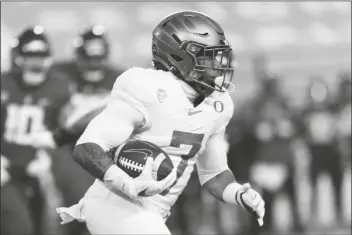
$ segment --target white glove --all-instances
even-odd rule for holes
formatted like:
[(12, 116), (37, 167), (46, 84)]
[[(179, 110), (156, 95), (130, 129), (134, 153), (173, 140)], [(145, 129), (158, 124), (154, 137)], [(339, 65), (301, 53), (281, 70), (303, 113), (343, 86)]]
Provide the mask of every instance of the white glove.
[(49, 148), (51, 149), (56, 148), (56, 144), (54, 140), (53, 135), (51, 131), (43, 131), (39, 132), (36, 132), (32, 134), (31, 133), (32, 146), (36, 147), (37, 148)]
[(258, 222), (261, 227), (263, 224), (263, 220), (265, 212), (265, 203), (261, 196), (256, 191), (252, 189), (249, 183), (244, 183), (237, 191), (235, 196), (236, 198), (237, 204), (249, 212), (253, 214), (258, 218)]
[(1, 169), (1, 186), (3, 186), (5, 184), (10, 180), (10, 176), (7, 170), (7, 168), (8, 168), (10, 164), (8, 159), (2, 155), (1, 156), (1, 165), (0, 163)]
[(160, 193), (171, 186), (175, 182), (177, 175), (177, 168), (174, 168), (170, 174), (164, 179), (160, 181), (156, 181), (152, 176), (152, 171), (153, 159), (149, 157), (147, 160), (142, 172), (140, 176), (133, 178), (129, 176), (125, 172), (115, 165), (109, 168), (104, 177), (104, 181), (107, 186), (113, 191), (118, 193), (122, 192), (130, 198), (136, 201), (141, 196), (152, 196)]

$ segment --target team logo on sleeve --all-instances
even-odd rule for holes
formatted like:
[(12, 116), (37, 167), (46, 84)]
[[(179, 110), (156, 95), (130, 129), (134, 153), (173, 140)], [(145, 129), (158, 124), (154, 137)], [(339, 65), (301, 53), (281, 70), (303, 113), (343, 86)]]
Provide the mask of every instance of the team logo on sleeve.
[(224, 106), (222, 102), (220, 101), (215, 101), (214, 104), (214, 109), (219, 113), (223, 111), (224, 110)]
[(166, 98), (166, 94), (165, 90), (161, 89), (158, 89), (157, 92), (157, 96), (160, 103), (163, 103)]

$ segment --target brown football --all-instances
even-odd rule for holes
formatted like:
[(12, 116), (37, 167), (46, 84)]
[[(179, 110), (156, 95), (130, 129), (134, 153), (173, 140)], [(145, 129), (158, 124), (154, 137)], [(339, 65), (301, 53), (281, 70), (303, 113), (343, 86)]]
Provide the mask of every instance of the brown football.
[(136, 140), (130, 140), (117, 147), (114, 156), (114, 160), (115, 164), (123, 170), (130, 176), (134, 178), (138, 177), (141, 173), (146, 163), (147, 157), (153, 157), (153, 168), (152, 175), (155, 180), (159, 181), (165, 178), (172, 170), (174, 166), (170, 158), (161, 148), (154, 144), (146, 141)]

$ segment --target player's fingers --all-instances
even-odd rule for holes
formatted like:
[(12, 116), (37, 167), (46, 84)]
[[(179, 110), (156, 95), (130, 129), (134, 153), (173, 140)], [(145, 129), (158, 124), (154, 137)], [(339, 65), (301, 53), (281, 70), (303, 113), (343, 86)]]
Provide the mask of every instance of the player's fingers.
[(175, 181), (177, 177), (177, 170), (178, 169), (174, 168), (167, 177), (162, 180), (157, 182), (157, 186), (161, 192), (162, 191), (165, 189), (170, 187)]
[(243, 199), (246, 204), (254, 210), (255, 210), (255, 209), (258, 205), (260, 201), (260, 196), (256, 194), (254, 190), (249, 190), (243, 194)]
[(265, 208), (265, 205), (264, 200), (261, 199), (257, 207), (258, 209)]
[(260, 196), (256, 193), (254, 193), (252, 197), (253, 208), (255, 209), (256, 208), (259, 206), (261, 200)]
[(264, 223), (263, 218), (258, 218), (258, 221), (257, 219), (259, 226), (263, 226)]
[(246, 192), (251, 189), (251, 187), (249, 183), (246, 183), (242, 185), (242, 188), (243, 192)]
[(161, 192), (159, 188), (159, 186), (158, 186), (156, 181), (152, 182), (151, 182), (149, 186), (145, 192), (145, 195), (150, 196), (156, 195), (157, 194)]
[(144, 191), (144, 194), (148, 196), (151, 196), (156, 194), (154, 193), (153, 192), (155, 187), (154, 185), (154, 181), (148, 180), (144, 180), (140, 181), (138, 186), (138, 190), (137, 190), (135, 195), (137, 196), (141, 195), (139, 194)]
[(259, 218), (263, 218), (265, 214), (265, 208), (261, 208), (256, 211), (258, 219)]
[(175, 182), (176, 178), (176, 171), (173, 170), (175, 169), (173, 169), (168, 176), (164, 177), (166, 178), (162, 180), (156, 182), (156, 185), (159, 191), (161, 192), (170, 187), (171, 187), (171, 185)]
[(142, 174), (147, 175), (151, 177), (152, 176), (152, 172), (153, 158), (149, 157), (148, 157), (146, 161), (145, 165), (143, 169)]
[(260, 205), (256, 208), (255, 208), (253, 212), (255, 213), (257, 218), (260, 219), (260, 218), (264, 218), (265, 213), (265, 209), (262, 203), (260, 203)]

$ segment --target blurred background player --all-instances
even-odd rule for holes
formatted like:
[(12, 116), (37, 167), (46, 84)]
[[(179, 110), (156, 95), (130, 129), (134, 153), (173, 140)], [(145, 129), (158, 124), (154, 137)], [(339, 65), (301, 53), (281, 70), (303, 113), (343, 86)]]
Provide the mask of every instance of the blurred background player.
[(42, 145), (51, 147), (60, 146), (67, 144), (73, 144), (81, 134), (92, 117), (85, 121), (80, 122), (81, 126), (72, 128), (70, 124), (72, 121), (78, 119), (96, 108), (104, 105), (109, 95), (114, 82), (118, 76), (123, 72), (119, 69), (113, 68), (108, 63), (110, 51), (110, 46), (104, 31), (103, 27), (98, 24), (85, 30), (75, 38), (73, 44), (75, 57), (70, 61), (61, 62), (54, 64), (53, 69), (59, 72), (71, 80), (70, 88), (73, 93), (72, 97), (64, 112), (61, 116), (61, 128), (54, 131), (53, 139), (49, 138), (50, 141), (45, 142), (44, 138)]
[(51, 70), (52, 58), (51, 46), (42, 26), (36, 26), (25, 29), (15, 40), (11, 51), (14, 64), (9, 71), (1, 75), (1, 156), (8, 161), (9, 182), (3, 186), (1, 191), (2, 233), (7, 234), (43, 234), (42, 223), (44, 208), (44, 201), (48, 202), (55, 199), (46, 196), (55, 194), (53, 181), (48, 182), (50, 175), (50, 158), (49, 154), (32, 146), (31, 133), (45, 130), (50, 131), (57, 127), (58, 123), (57, 115), (70, 96), (66, 79), (59, 74)]
[[(75, 38), (74, 42), (75, 58), (71, 61), (58, 63), (53, 66), (53, 70), (57, 71), (70, 80), (70, 88), (73, 93), (71, 98), (61, 115), (60, 127), (55, 130), (53, 134), (49, 132), (38, 133), (34, 135), (36, 146), (53, 148), (65, 146), (54, 153), (58, 156), (54, 159), (53, 170), (62, 193), (64, 201), (64, 205), (70, 205), (74, 203), (82, 197), (94, 180), (86, 171), (73, 161), (71, 156), (75, 143), (88, 124), (104, 107), (116, 78), (120, 75), (120, 71), (111, 67), (108, 63), (108, 59), (110, 52), (110, 46), (102, 26), (97, 25), (87, 29), (81, 34)], [(69, 234), (75, 235), (85, 233), (86, 229), (84, 225), (77, 222), (67, 225)]]
[(337, 95), (335, 98), (334, 103), (335, 108), (334, 108), (337, 119), (337, 141), (338, 151), (342, 159), (341, 163), (343, 168), (350, 171), (351, 159), (351, 105), (351, 73), (345, 72), (341, 72), (339, 75), (339, 82), (338, 86)]
[[(298, 212), (294, 174), (295, 170), (294, 159), (293, 144), (297, 136), (296, 118), (294, 112), (282, 90), (281, 78), (277, 75), (271, 74), (268, 70), (267, 58), (262, 55), (256, 55), (253, 59), (254, 72), (257, 88), (257, 93), (253, 97), (242, 102), (238, 108), (238, 112), (231, 121), (227, 129), (230, 146), (228, 155), (229, 161), (229, 165), (234, 168), (236, 176), (240, 182), (246, 182), (250, 180), (255, 183), (262, 193), (266, 203), (266, 213), (263, 231), (272, 231), (274, 218), (274, 203), (277, 197), (284, 193), (287, 195), (290, 202), (293, 216), (293, 228), (290, 230), (302, 230), (302, 226)], [(248, 229), (251, 229), (251, 234), (260, 233), (255, 223), (248, 223), (245, 218), (242, 224), (243, 233), (248, 233)], [(239, 215), (242, 220), (244, 215)]]
[(254, 125), (254, 133), (258, 144), (255, 155), (254, 164), (250, 167), (251, 178), (262, 191), (263, 197), (266, 201), (266, 230), (271, 232), (273, 223), (273, 204), (275, 197), (279, 195), (283, 192), (286, 193), (292, 206), (293, 222), (293, 231), (301, 231), (302, 228), (299, 219), (296, 194), (294, 183), (294, 174), (295, 170), (294, 159), (293, 144), (297, 136), (297, 123), (294, 112), (288, 101), (286, 95), (282, 93), (282, 86), (280, 83), (280, 78), (275, 75), (263, 74), (260, 78), (261, 88), (259, 93), (255, 98), (253, 107), (256, 119)]
[[(303, 125), (303, 132), (304, 138), (311, 156), (310, 161), (310, 176), (312, 187), (311, 205), (312, 217), (311, 224), (317, 225), (317, 221), (313, 221), (317, 216), (317, 199), (319, 194), (317, 188), (317, 180), (321, 173), (325, 172), (329, 174), (333, 183), (334, 199), (337, 216), (337, 221), (343, 221), (342, 208), (342, 182), (343, 176), (342, 159), (337, 147), (337, 121), (334, 109), (333, 99), (333, 95), (326, 81), (320, 76), (313, 76), (307, 89), (307, 98), (308, 102), (304, 108), (301, 116)], [(348, 128), (347, 124), (344, 128)]]

